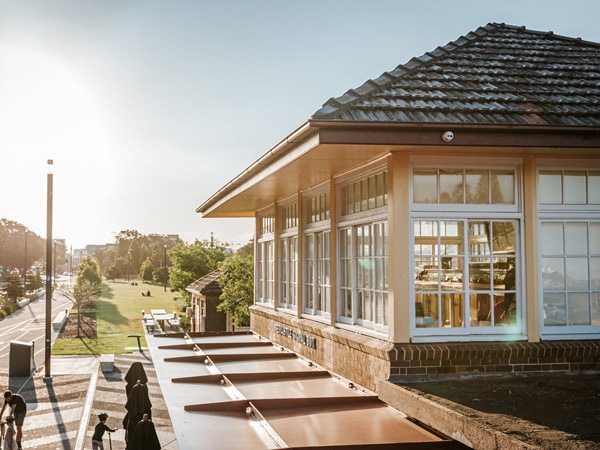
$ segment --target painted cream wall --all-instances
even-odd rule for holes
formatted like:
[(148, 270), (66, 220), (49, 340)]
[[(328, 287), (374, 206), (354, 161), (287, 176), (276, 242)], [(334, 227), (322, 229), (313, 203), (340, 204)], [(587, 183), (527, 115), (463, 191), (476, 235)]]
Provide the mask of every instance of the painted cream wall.
[(389, 341), (400, 343), (410, 343), (410, 286), (411, 282), (409, 274), (413, 273), (410, 267), (410, 229), (408, 184), (409, 176), (409, 158), (407, 153), (395, 152), (389, 156), (387, 161), (388, 169), (388, 277)]
[(519, 272), (525, 275), (520, 278), (525, 281), (521, 292), (524, 297), (521, 301), (524, 306), (523, 312), (526, 316), (526, 331), (529, 342), (540, 342), (540, 303), (539, 280), (538, 237), (537, 192), (537, 169), (536, 158), (530, 154), (524, 158), (523, 167), (523, 201), (524, 217), (523, 231), (524, 243), (522, 263), (525, 269)]

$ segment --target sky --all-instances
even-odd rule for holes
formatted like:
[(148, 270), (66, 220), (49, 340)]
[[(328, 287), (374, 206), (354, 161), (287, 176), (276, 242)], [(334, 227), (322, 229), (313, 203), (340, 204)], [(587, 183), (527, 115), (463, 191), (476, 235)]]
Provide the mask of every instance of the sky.
[(504, 23), (600, 43), (600, 3), (596, 0), (360, 0), (27, 0), (0, 0), (0, 217), (19, 222), (45, 239), (48, 172), (53, 174), (52, 237), (63, 239), (74, 249), (113, 242), (121, 230), (136, 230), (143, 234), (177, 234), (186, 242), (213, 238), (233, 246), (245, 245), (253, 236), (253, 219), (209, 219), (194, 210), (278, 142), (310, 118), (327, 100), (452, 41), (491, 22)]

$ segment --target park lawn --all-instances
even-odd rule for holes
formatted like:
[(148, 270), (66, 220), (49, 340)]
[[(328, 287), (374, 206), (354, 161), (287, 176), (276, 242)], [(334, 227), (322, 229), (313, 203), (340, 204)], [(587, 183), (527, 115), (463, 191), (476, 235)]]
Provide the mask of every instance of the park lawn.
[[(149, 313), (151, 309), (163, 309), (169, 312), (174, 311), (180, 312), (182, 301), (177, 293), (171, 292), (168, 287), (165, 293), (163, 286), (137, 281), (138, 285), (133, 285), (128, 281), (108, 281), (103, 284), (102, 295), (96, 303), (97, 339), (76, 338), (72, 339), (57, 339), (52, 348), (52, 355), (94, 355), (111, 353), (115, 354), (130, 353), (138, 350), (137, 339), (127, 336), (131, 334), (142, 334), (141, 345), (146, 346), (142, 321), (142, 310)], [(146, 292), (151, 291), (151, 297), (141, 295)], [(76, 314), (73, 310), (70, 314)]]

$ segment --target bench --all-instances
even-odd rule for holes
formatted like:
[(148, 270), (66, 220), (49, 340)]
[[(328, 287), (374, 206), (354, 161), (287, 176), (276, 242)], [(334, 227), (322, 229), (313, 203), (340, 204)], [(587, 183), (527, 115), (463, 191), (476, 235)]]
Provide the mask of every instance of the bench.
[(104, 354), (100, 355), (100, 360), (101, 368), (102, 372), (112, 372), (114, 368), (114, 364), (115, 356), (114, 354)]
[(56, 331), (60, 331), (62, 328), (67, 319), (68, 315), (68, 310), (65, 310), (60, 312), (52, 322), (53, 330)]
[(157, 329), (157, 325), (155, 321), (151, 319), (145, 319), (144, 321), (144, 325), (146, 329), (147, 332), (150, 332), (155, 330), (156, 327)]
[(174, 329), (179, 329), (180, 325), (180, 320), (178, 319), (171, 319), (167, 321), (171, 329), (176, 328)]

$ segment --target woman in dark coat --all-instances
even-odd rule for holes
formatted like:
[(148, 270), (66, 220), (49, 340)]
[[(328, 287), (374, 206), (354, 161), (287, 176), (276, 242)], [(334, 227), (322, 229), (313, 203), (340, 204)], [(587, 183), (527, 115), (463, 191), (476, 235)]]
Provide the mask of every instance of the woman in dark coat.
[(161, 448), (154, 424), (150, 419), (148, 414), (144, 414), (141, 421), (139, 421), (135, 428), (133, 435), (128, 444), (127, 449), (130, 450), (160, 450)]
[(152, 406), (149, 397), (147, 388), (145, 384), (142, 384), (141, 380), (138, 380), (131, 390), (126, 405), (127, 414), (123, 421), (123, 425), (126, 431), (125, 438), (128, 444), (135, 431), (136, 426), (142, 419), (145, 413), (151, 418), (151, 410)]
[(126, 386), (126, 394), (128, 399), (129, 397), (130, 391), (137, 382), (139, 380), (142, 384), (147, 385), (148, 379), (143, 366), (141, 362), (134, 362), (130, 367), (130, 368), (125, 376)]

